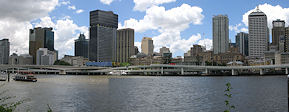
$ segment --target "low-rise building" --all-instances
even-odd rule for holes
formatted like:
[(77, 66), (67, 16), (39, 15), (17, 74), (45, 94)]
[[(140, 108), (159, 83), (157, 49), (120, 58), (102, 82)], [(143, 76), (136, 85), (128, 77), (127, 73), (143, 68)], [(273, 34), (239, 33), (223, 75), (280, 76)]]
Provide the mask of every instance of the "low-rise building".
[(23, 54), (19, 56), (17, 54), (13, 53), (9, 58), (9, 64), (12, 65), (32, 65), (33, 63), (33, 57), (31, 55), (27, 54)]
[(276, 65), (285, 64), (289, 64), (289, 54), (287, 51), (286, 53), (282, 52), (283, 53), (276, 53), (275, 55)]
[(158, 64), (163, 64), (164, 62), (163, 58), (161, 57), (163, 56), (155, 56), (147, 55), (143, 53), (139, 53), (139, 54), (131, 56), (129, 59), (129, 63), (132, 65), (143, 65)]
[(218, 64), (222, 65), (226, 65), (228, 63), (232, 61), (239, 61), (244, 62), (245, 60), (245, 58), (241, 53), (237, 52), (228, 52), (224, 53), (220, 53), (213, 56), (213, 61), (217, 63)]
[(36, 64), (39, 65), (53, 65), (55, 61), (56, 61), (58, 56), (56, 55), (58, 54), (57, 51), (51, 51), (46, 48), (39, 48), (36, 53)]
[(64, 61), (72, 65), (73, 66), (85, 66), (87, 62), (89, 62), (88, 58), (85, 58), (81, 56), (74, 56), (66, 55), (60, 60), (63, 61)]
[(274, 65), (275, 63), (275, 57), (276, 51), (272, 50), (273, 51), (265, 51), (264, 54), (264, 64), (267, 65)]

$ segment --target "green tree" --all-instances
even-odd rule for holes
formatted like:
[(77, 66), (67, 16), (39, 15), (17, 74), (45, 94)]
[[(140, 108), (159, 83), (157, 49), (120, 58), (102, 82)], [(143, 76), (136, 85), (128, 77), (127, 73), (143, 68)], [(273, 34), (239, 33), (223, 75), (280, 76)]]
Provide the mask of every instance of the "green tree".
[(72, 65), (64, 61), (58, 60), (54, 62), (54, 65), (59, 65), (72, 66)]
[[(4, 91), (0, 91), (0, 103), (1, 101), (0, 108), (0, 112), (11, 112), (15, 110), (17, 106), (28, 100), (30, 99), (25, 99), (15, 102), (8, 102), (9, 99), (15, 98), (15, 96), (11, 97), (12, 96), (8, 96), (5, 94), (9, 91), (7, 90), (2, 90)], [(0, 84), (0, 88), (4, 88), (2, 87), (6, 84), (2, 84), (1, 86)]]
[(229, 112), (233, 109), (235, 109), (235, 106), (231, 104), (230, 103), (230, 99), (232, 98), (231, 89), (234, 89), (232, 88), (230, 83), (227, 83), (226, 86), (227, 87), (225, 91), (225, 94), (223, 95), (225, 95), (227, 99), (225, 100), (226, 110), (223, 112)]

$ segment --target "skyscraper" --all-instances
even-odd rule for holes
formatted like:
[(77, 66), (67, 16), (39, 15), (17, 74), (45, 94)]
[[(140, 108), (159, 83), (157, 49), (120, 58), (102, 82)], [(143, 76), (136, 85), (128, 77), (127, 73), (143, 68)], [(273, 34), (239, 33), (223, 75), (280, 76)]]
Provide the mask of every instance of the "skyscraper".
[(0, 64), (8, 64), (9, 63), (9, 59), (10, 47), (10, 43), (8, 39), (3, 39), (1, 40), (0, 41)]
[(236, 40), (236, 44), (239, 49), (239, 52), (244, 55), (247, 56), (248, 56), (248, 33), (241, 32), (237, 34), (235, 40)]
[(227, 16), (228, 15), (217, 15), (219, 16), (214, 16), (213, 19), (213, 50), (214, 54), (225, 53), (229, 48), (229, 20)]
[(85, 38), (85, 35), (84, 34), (80, 34), (79, 38), (75, 40), (75, 56), (81, 56), (85, 58), (88, 58), (88, 50), (89, 40)]
[(118, 26), (118, 15), (113, 13), (112, 11), (108, 11), (96, 10), (90, 12), (90, 31), (89, 50), (89, 59), (90, 61), (103, 62), (111, 62), (115, 61), (116, 43), (116, 34)]
[[(280, 45), (279, 46), (280, 40), (284, 40), (279, 38), (283, 38), (285, 35), (285, 21), (283, 20), (278, 19), (272, 22), (273, 27), (272, 30), (272, 44), (274, 47), (275, 45), (278, 51), (280, 46)], [(281, 46), (283, 49), (284, 47)]]
[(154, 47), (152, 38), (147, 37), (143, 37), (141, 45), (141, 52), (147, 55), (152, 55), (153, 53)]
[(52, 28), (46, 28), (36, 27), (38, 28), (30, 29), (29, 38), (29, 53), (32, 57), (33, 55), (33, 63), (36, 64), (36, 53), (39, 48), (46, 48), (51, 51), (54, 51), (54, 33)]
[(285, 44), (284, 42), (285, 46), (284, 45), (285, 49), (284, 47), (285, 51), (285, 52), (289, 52), (289, 26), (285, 28)]
[(135, 54), (134, 43), (134, 29), (126, 28), (127, 29), (123, 29), (117, 30), (116, 48), (116, 62), (127, 62), (129, 61), (129, 57), (130, 57)]
[(249, 42), (248, 40), (249, 44), (249, 56), (253, 58), (259, 58), (264, 56), (264, 52), (268, 50), (269, 38), (269, 30), (267, 24), (267, 18), (266, 14), (259, 10), (259, 8), (257, 8), (257, 10), (249, 14), (248, 18), (248, 22), (249, 26), (248, 25), (249, 31)]

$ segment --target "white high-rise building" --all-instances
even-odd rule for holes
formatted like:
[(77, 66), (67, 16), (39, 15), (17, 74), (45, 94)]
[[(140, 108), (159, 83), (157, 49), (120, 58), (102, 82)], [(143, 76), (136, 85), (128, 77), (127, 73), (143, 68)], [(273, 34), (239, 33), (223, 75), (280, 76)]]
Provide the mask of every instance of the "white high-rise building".
[(249, 44), (249, 56), (253, 58), (260, 58), (264, 56), (264, 52), (267, 51), (268, 51), (269, 37), (269, 30), (267, 24), (267, 18), (266, 14), (259, 10), (258, 6), (257, 9), (257, 10), (249, 14), (248, 19), (249, 36), (248, 40)]
[(228, 51), (229, 47), (229, 20), (227, 16), (228, 15), (217, 15), (219, 16), (214, 16), (213, 19), (213, 50), (214, 54), (224, 53)]

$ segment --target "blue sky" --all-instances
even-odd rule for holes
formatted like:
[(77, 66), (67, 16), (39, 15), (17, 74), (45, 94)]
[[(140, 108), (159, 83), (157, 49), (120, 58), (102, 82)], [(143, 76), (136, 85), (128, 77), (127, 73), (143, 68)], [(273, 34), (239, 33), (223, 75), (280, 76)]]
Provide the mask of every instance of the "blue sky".
[[(209, 49), (211, 45), (212, 35), (212, 19), (213, 15), (224, 14), (228, 15), (230, 27), (229, 37), (234, 43), (236, 33), (240, 31), (247, 31), (246, 20), (246, 14), (254, 10), (256, 6), (260, 5), (260, 9), (267, 14), (268, 18), (269, 28), (271, 21), (278, 18), (283, 19), (287, 22), (289, 19), (289, 0), (219, 0), (215, 1), (209, 0), (47, 0), (46, 2), (35, 0), (23, 0), (27, 2), (26, 6), (35, 5), (34, 9), (44, 10), (41, 12), (34, 12), (29, 9), (29, 7), (23, 7), (24, 4), (17, 4), (21, 9), (20, 13), (30, 12), (37, 16), (27, 15), (20, 16), (28, 19), (24, 21), (17, 20), (17, 15), (8, 14), (9, 12), (5, 12), (11, 19), (7, 19), (7, 16), (0, 17), (0, 29), (14, 28), (20, 30), (9, 33), (0, 32), (0, 38), (10, 38), (12, 47), (11, 48), (12, 52), (28, 53), (28, 45), (27, 41), (28, 35), (23, 33), (28, 33), (28, 29), (39, 26), (44, 27), (54, 27), (56, 35), (55, 45), (56, 49), (59, 49), (60, 55), (68, 54), (72, 55), (74, 54), (74, 50), (73, 40), (76, 39), (80, 32), (85, 33), (88, 39), (89, 17), (89, 11), (99, 9), (113, 12), (119, 15), (119, 28), (131, 27), (136, 29), (135, 38), (135, 45), (139, 47), (142, 36), (151, 37), (154, 39), (155, 51), (158, 51), (159, 47), (163, 46), (170, 47), (173, 54), (173, 56), (181, 56), (194, 44), (199, 44), (204, 45)], [(18, 22), (21, 24), (17, 26), (8, 24)], [(5, 4), (2, 3), (3, 7), (9, 7), (9, 3)], [(36, 6), (47, 6), (47, 9)], [(0, 12), (4, 10), (0, 8)], [(12, 8), (10, 10), (18, 10)], [(20, 36), (21, 32), (24, 35)]]

